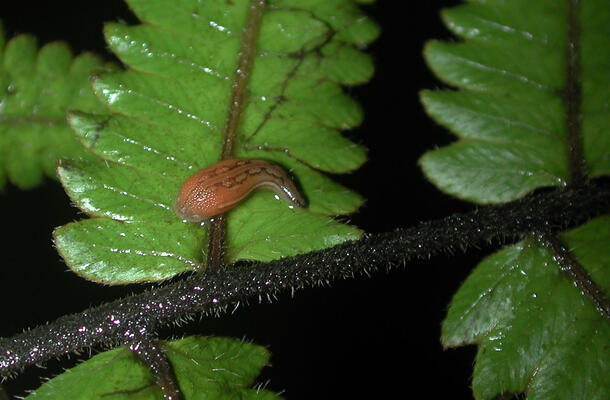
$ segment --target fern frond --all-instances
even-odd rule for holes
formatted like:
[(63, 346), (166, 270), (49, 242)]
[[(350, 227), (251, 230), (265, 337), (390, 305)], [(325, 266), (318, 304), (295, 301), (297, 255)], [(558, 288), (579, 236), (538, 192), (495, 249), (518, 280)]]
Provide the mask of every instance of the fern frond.
[(65, 43), (55, 42), (46, 45), (39, 49), (34, 38), (27, 35), (21, 35), (6, 42), (0, 25), (0, 115), (0, 189), (6, 184), (7, 179), (21, 188), (31, 188), (39, 184), (45, 175), (52, 178), (56, 177), (56, 160), (62, 157), (92, 159), (75, 138), (66, 121), (66, 111), (71, 108), (95, 112), (103, 109), (89, 88), (89, 72), (104, 68), (104, 63), (93, 54), (87, 53), (74, 57)]

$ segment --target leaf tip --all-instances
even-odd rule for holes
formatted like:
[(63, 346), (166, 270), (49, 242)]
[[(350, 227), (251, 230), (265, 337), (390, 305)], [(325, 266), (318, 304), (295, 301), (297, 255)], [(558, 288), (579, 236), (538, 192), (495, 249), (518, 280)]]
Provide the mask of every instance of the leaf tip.
[(421, 103), (425, 106), (427, 101), (429, 98), (430, 94), (432, 91), (428, 89), (423, 89), (418, 92), (419, 98)]
[(438, 40), (434, 39), (425, 42), (423, 48), (422, 53), (425, 61), (430, 67), (431, 59), (437, 50), (437, 48), (442, 42)]

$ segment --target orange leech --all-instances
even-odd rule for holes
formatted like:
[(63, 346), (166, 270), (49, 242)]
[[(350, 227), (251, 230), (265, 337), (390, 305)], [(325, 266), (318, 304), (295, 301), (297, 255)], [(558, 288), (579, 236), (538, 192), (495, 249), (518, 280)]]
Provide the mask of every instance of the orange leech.
[(221, 161), (198, 171), (192, 175), (184, 182), (176, 199), (174, 209), (177, 215), (184, 220), (196, 222), (221, 214), (231, 209), (240, 203), (254, 190), (261, 187), (272, 190), (295, 207), (306, 207), (306, 202), (292, 181), (281, 168), (262, 160), (250, 159), (230, 159)]

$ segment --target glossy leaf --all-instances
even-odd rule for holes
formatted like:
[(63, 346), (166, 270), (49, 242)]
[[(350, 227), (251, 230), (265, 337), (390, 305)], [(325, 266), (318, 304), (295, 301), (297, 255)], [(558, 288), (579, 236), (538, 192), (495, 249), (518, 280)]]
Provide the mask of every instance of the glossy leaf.
[[(490, 399), (510, 393), (527, 393), (528, 399), (606, 399), (610, 390), (610, 364), (607, 360), (610, 356), (610, 322), (600, 314), (591, 300), (578, 289), (554, 260), (553, 255), (534, 238), (530, 238), (495, 254), (480, 263), (454, 297), (443, 325), (441, 342), (448, 347), (475, 344), (479, 346), (473, 377), (473, 389), (476, 399)], [(563, 235), (563, 239), (596, 284), (602, 288), (610, 288), (610, 215), (592, 221)]]
[[(424, 55), (430, 67), (443, 81), (460, 89), (456, 91), (423, 91), (421, 98), (427, 112), (439, 123), (451, 130), (459, 139), (455, 144), (425, 153), (420, 162), (425, 174), (440, 189), (455, 196), (479, 203), (494, 203), (514, 200), (541, 186), (564, 186), (570, 177), (568, 153), (566, 101), (580, 103), (577, 94), (566, 94), (568, 62), (567, 47), (568, 1), (542, 0), (517, 0), (508, 2), (495, 1), (476, 1), (444, 11), (442, 15), (447, 26), (465, 41), (459, 43), (429, 42), (425, 49)], [(587, 172), (593, 177), (610, 173), (610, 105), (607, 100), (610, 89), (608, 74), (610, 67), (610, 14), (605, 0), (579, 2), (580, 39), (577, 44), (580, 58), (580, 85), (581, 99), (580, 126)]]
[[(186, 399), (279, 399), (277, 395), (265, 390), (250, 388), (263, 367), (267, 364), (269, 357), (268, 351), (262, 347), (228, 338), (190, 337), (164, 344), (168, 358), (171, 362), (181, 390)], [(124, 346), (97, 355), (45, 383), (26, 399), (70, 399), (74, 400), (107, 399), (117, 400), (122, 399), (163, 400), (162, 394), (149, 370)]]
[[(464, 41), (460, 43), (431, 42), (426, 46), (425, 57), (432, 70), (444, 81), (459, 90), (424, 91), (420, 97), (428, 113), (438, 122), (452, 131), (459, 139), (456, 143), (425, 154), (419, 162), (428, 178), (442, 190), (461, 198), (479, 203), (494, 203), (514, 200), (539, 187), (566, 185), (571, 178), (571, 157), (579, 153), (569, 144), (567, 123), (576, 120), (575, 133), (582, 142), (585, 175), (595, 177), (610, 173), (610, 106), (607, 101), (610, 39), (610, 11), (604, 1), (573, 2), (544, 0), (474, 1), (443, 12), (443, 18), (450, 29)], [(475, 399), (503, 398), (522, 393), (529, 399), (606, 399), (608, 395), (610, 324), (558, 266), (549, 250), (532, 237), (488, 257), (477, 267), (452, 300), (442, 331), (442, 343), (447, 347), (478, 344), (472, 385)], [(610, 219), (607, 215), (563, 235), (565, 242), (598, 287), (607, 290), (610, 279), (608, 243), (610, 239)], [(567, 73), (575, 64), (570, 64), (567, 54), (570, 37), (578, 37), (573, 48), (577, 53), (577, 78)], [(578, 36), (569, 36), (569, 16), (575, 16), (580, 30)]]
[(26, 35), (18, 36), (5, 43), (0, 23), (0, 189), (4, 186), (7, 179), (22, 189), (30, 188), (40, 183), (44, 176), (55, 178), (56, 160), (61, 157), (79, 158), (88, 156), (74, 136), (66, 122), (66, 112), (68, 108), (77, 108), (87, 111), (96, 111), (103, 109), (89, 89), (89, 75), (90, 71), (102, 68), (102, 63), (96, 56), (86, 53), (74, 58), (66, 44), (59, 42), (50, 43), (39, 49), (34, 38)]
[[(55, 244), (71, 268), (85, 278), (111, 284), (161, 280), (186, 270), (205, 268), (206, 225), (181, 221), (173, 212), (173, 204), (182, 183), (193, 172), (219, 161), (233, 82), (250, 1), (217, 2), (129, 0), (131, 9), (144, 23), (133, 27), (112, 23), (105, 26), (106, 39), (114, 53), (132, 69), (122, 72), (101, 73), (93, 81), (94, 92), (111, 113), (71, 112), (69, 122), (84, 146), (101, 159), (96, 162), (64, 162), (59, 168), (59, 176), (72, 200), (93, 219), (65, 225), (55, 231)], [(372, 74), (371, 59), (357, 49), (374, 39), (379, 31), (350, 0), (306, 1), (273, 0), (265, 10), (257, 40), (258, 47), (248, 85), (248, 97), (239, 128), (234, 157), (266, 159), (283, 167), (295, 178), (308, 201), (307, 209), (292, 209), (271, 191), (259, 191), (228, 214), (227, 253), (230, 263), (239, 260), (270, 260), (323, 248), (360, 237), (359, 229), (334, 221), (331, 216), (352, 213), (363, 203), (360, 195), (333, 182), (324, 173), (343, 173), (355, 169), (365, 161), (364, 149), (343, 137), (339, 131), (359, 125), (363, 115), (358, 105), (344, 93), (341, 86), (365, 82)]]

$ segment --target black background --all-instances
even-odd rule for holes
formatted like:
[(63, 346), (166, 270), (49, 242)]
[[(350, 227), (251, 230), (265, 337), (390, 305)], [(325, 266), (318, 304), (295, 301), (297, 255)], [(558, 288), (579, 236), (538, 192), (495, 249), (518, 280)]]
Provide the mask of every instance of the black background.
[[(252, 304), (220, 318), (207, 318), (172, 332), (176, 334), (223, 335), (247, 339), (269, 347), (272, 353), (272, 366), (264, 370), (260, 380), (289, 399), (334, 398), (407, 398), (411, 396), (471, 398), (470, 384), (475, 347), (443, 351), (439, 341), (441, 323), (452, 295), (488, 249), (412, 263), (403, 269), (374, 273), (372, 277), (335, 282), (330, 287), (308, 289), (296, 293), (293, 299), (287, 293), (272, 304)], [(376, 62), (376, 75), (368, 85), (347, 89), (362, 105), (365, 111), (365, 124), (347, 135), (369, 148), (369, 162), (359, 170), (338, 180), (361, 193), (369, 200), (350, 221), (368, 232), (380, 232), (470, 209), (470, 205), (442, 194), (424, 179), (416, 161), (424, 151), (452, 142), (451, 135), (431, 121), (424, 113), (418, 99), (420, 89), (442, 87), (423, 63), (422, 50), (425, 40), (436, 38), (454, 40), (441, 23), (439, 12), (442, 7), (455, 5), (459, 1), (387, 2), (365, 7), (382, 28), (382, 35), (369, 49)], [(41, 187), (23, 192), (10, 185), (0, 195), (3, 225), (2, 262), (0, 269), (0, 336), (10, 336), (24, 329), (120, 296), (138, 289), (133, 287), (106, 287), (82, 280), (69, 271), (51, 245), (52, 228), (84, 217), (72, 206), (58, 183), (48, 180)], [(121, 1), (57, 1), (23, 1), (0, 4), (0, 18), (9, 37), (22, 33), (31, 33), (43, 44), (56, 40), (66, 40), (76, 54), (89, 49), (111, 60), (103, 40), (102, 27), (104, 22), (121, 20), (136, 24), (136, 19)], [(50, 362), (47, 370), (32, 368), (4, 385), (12, 395), (23, 395), (25, 390), (37, 388), (41, 376), (52, 376), (76, 361), (73, 357)]]

